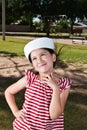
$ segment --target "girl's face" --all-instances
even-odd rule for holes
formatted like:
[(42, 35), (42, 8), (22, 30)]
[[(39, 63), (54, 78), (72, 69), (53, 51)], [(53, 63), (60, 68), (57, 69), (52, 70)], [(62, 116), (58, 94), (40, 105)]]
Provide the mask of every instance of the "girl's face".
[(56, 60), (56, 55), (54, 54), (50, 54), (50, 52), (44, 49), (37, 49), (33, 51), (32, 50), (30, 57), (31, 55), (31, 58), (32, 64), (36, 71), (38, 71), (40, 73), (48, 73), (52, 72), (53, 68), (53, 64)]

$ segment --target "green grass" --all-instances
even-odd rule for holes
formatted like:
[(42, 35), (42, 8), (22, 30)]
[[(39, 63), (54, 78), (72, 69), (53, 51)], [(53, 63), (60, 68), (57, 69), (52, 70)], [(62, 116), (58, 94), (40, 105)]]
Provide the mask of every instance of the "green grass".
[[(71, 92), (69, 96), (68, 101), (65, 108), (65, 130), (87, 130), (87, 124), (86, 122), (87, 116), (86, 112), (87, 114), (87, 100), (86, 102), (87, 97), (87, 93), (85, 94), (79, 93), (79, 90), (77, 94), (74, 90), (74, 92)], [(86, 91), (84, 90), (86, 89), (82, 90), (82, 91)]]
[[(10, 112), (10, 108), (8, 106), (8, 104), (7, 104), (4, 96), (3, 93), (0, 93), (0, 130), (12, 130), (12, 125), (15, 118), (14, 117), (11, 111)], [(23, 91), (21, 92), (18, 94), (17, 93), (16, 100), (19, 107), (22, 106), (24, 100), (23, 97), (24, 94)]]
[(56, 46), (57, 53), (59, 49), (63, 46), (63, 47), (60, 54), (60, 59), (65, 61), (69, 63), (77, 63), (75, 62), (83, 63), (87, 64), (87, 46), (82, 46), (78, 45), (80, 46), (73, 45), (69, 45), (61, 44), (57, 43)]
[(20, 39), (12, 37), (7, 36), (5, 41), (4, 42), (0, 36), (0, 53), (9, 54), (13, 55), (22, 56), (24, 55), (23, 51), (24, 45), (30, 40), (24, 39)]
[[(71, 92), (68, 99), (65, 109), (65, 130), (87, 130), (87, 93), (82, 93), (84, 94), (75, 91), (73, 92)], [(87, 46), (72, 45), (68, 45), (57, 43), (56, 42), (56, 47), (57, 53), (60, 47), (64, 46), (60, 54), (60, 59), (63, 60), (68, 63), (77, 63), (75, 62), (84, 63), (82, 64), (86, 63), (87, 65)], [(23, 49), (24, 45), (30, 40), (26, 39), (21, 39), (7, 36), (5, 41), (2, 40), (2, 37), (0, 37), (0, 53), (3, 54), (10, 54), (12, 56), (24, 56)], [(12, 123), (14, 119), (14, 118), (7, 104), (3, 94), (4, 90), (0, 91), (0, 130), (12, 130)], [(3, 79), (2, 78), (2, 82), (0, 86), (7, 86), (9, 85), (19, 79), (17, 78), (19, 77), (13, 77), (15, 78), (10, 77), (9, 78)], [(22, 103), (23, 102), (23, 98), (22, 97), (23, 93), (19, 93), (16, 98), (19, 105), (20, 107)], [(85, 89), (81, 91), (86, 92), (86, 88), (82, 88)]]
[[(87, 46), (73, 45), (68, 45), (57, 43), (55, 44), (57, 53), (59, 49), (63, 46), (64, 46), (61, 51), (60, 55), (60, 59), (67, 62), (68, 63), (77, 63), (75, 62), (87, 63)], [(27, 39), (23, 39), (11, 37), (7, 36), (6, 39), (6, 41), (3, 41), (1, 36), (0, 38), (0, 53), (9, 54), (15, 56), (13, 55), (20, 56), (24, 56), (24, 54), (23, 50), (24, 46), (29, 40)]]

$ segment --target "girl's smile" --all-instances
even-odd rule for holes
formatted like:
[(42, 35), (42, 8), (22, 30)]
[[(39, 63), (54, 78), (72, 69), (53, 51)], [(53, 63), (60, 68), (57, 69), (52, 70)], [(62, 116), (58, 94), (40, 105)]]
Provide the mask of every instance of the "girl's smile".
[(42, 63), (37, 65), (39, 66), (37, 67), (42, 67), (46, 65), (46, 63)]

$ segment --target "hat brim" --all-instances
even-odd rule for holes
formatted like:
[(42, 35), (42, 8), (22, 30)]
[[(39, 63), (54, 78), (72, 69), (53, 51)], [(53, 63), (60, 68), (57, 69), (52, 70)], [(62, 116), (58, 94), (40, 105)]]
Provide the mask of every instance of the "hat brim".
[(55, 50), (54, 44), (52, 39), (45, 37), (41, 38), (38, 38), (31, 41), (26, 44), (24, 48), (24, 53), (27, 59), (29, 60), (29, 56), (31, 52), (37, 49), (43, 48), (47, 48), (50, 49)]

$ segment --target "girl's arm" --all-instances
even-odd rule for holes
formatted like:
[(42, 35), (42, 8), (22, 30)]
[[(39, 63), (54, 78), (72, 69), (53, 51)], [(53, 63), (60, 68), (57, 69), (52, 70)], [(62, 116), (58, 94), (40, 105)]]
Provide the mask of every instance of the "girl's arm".
[(68, 88), (61, 93), (60, 92), (59, 88), (58, 87), (54, 89), (53, 88), (53, 92), (51, 101), (49, 111), (50, 109), (50, 115), (51, 119), (55, 119), (59, 118), (60, 115), (64, 112), (64, 108), (68, 97), (70, 88)]
[(14, 116), (21, 119), (24, 118), (24, 115), (22, 110), (19, 110), (19, 109), (16, 103), (14, 95), (20, 91), (25, 88), (26, 84), (26, 78), (24, 77), (22, 78), (15, 83), (9, 86), (5, 91), (5, 97), (8, 104)]
[(61, 114), (63, 113), (64, 109), (67, 99), (67, 96), (68, 98), (70, 88), (68, 88), (61, 93), (60, 90), (60, 88), (58, 86), (56, 81), (55, 81), (53, 76), (46, 75), (43, 79), (44, 83), (46, 83), (52, 88), (53, 92), (51, 102), (49, 108), (49, 112), (51, 120), (52, 119), (58, 119)]

